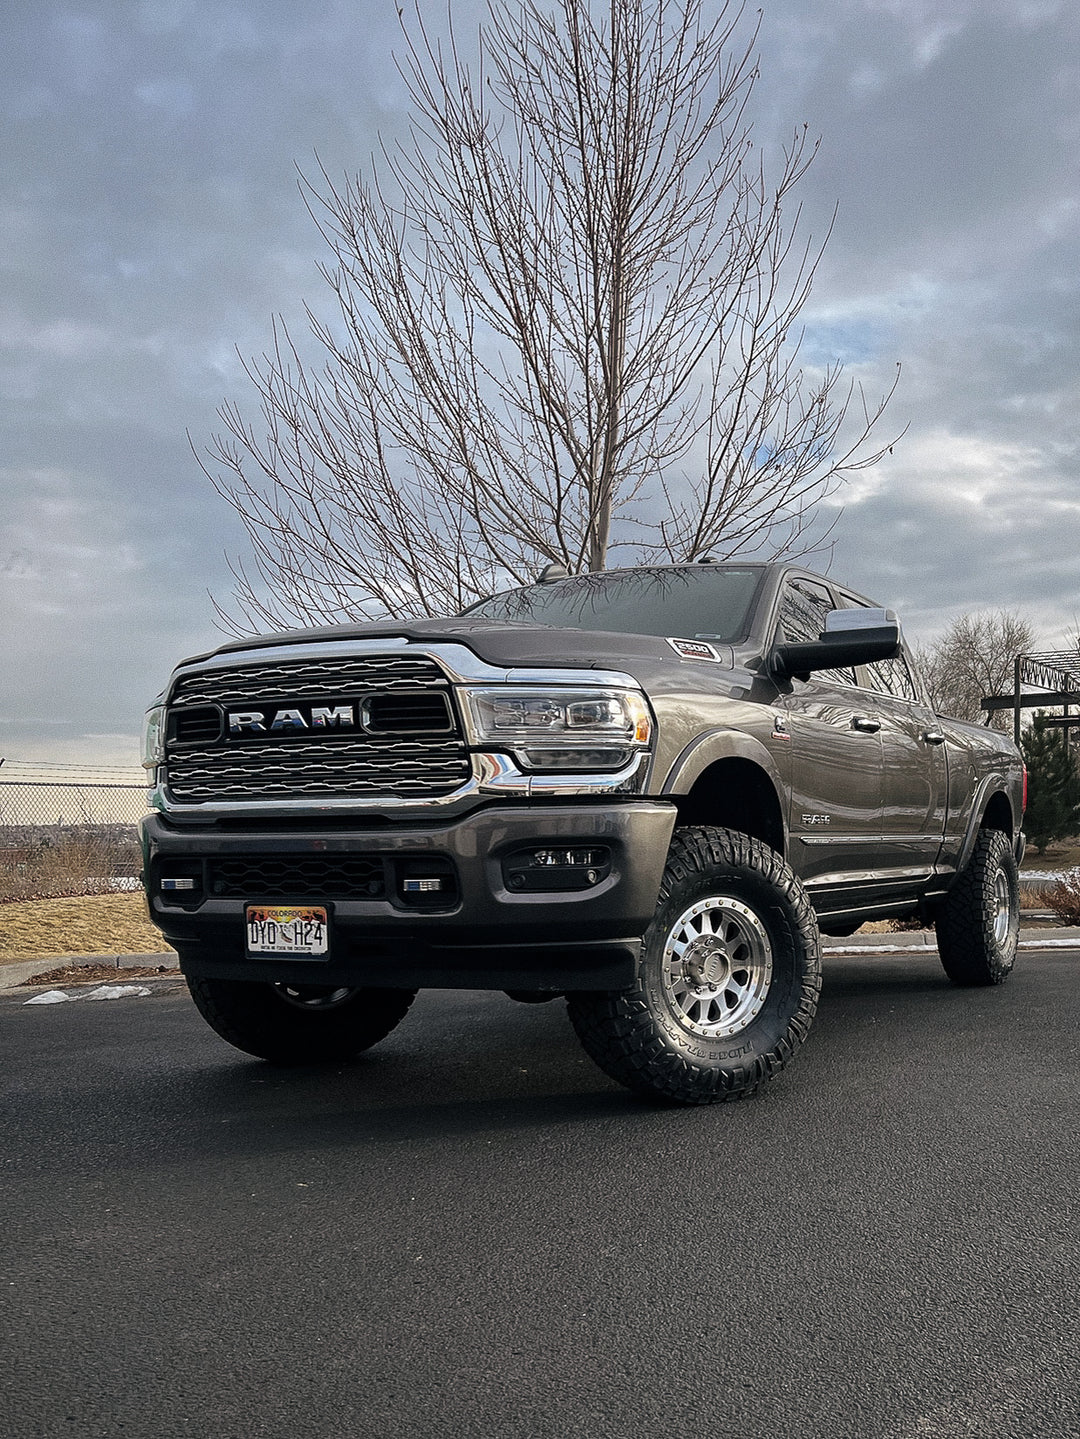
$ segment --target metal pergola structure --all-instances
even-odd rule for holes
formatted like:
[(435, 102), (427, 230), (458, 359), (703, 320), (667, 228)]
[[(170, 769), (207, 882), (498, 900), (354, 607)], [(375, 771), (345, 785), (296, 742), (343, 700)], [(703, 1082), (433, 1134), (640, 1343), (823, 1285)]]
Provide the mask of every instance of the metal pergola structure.
[(1022, 710), (1036, 708), (1062, 708), (1062, 715), (1047, 717), (1047, 725), (1063, 728), (1067, 745), (1071, 729), (1080, 725), (1080, 713), (1071, 713), (1071, 705), (1080, 705), (1080, 650), (1017, 654), (1014, 663), (1014, 686), (1012, 695), (985, 696), (980, 705), (984, 712), (1013, 710), (1014, 741), (1019, 745)]

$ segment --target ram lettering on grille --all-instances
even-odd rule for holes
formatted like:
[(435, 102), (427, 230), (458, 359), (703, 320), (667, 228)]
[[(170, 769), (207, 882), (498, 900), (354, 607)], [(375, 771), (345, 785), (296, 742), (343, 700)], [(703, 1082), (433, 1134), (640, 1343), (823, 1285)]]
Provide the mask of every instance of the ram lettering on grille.
[[(368, 656), (250, 666), (186, 675), (176, 685), (170, 704), (166, 760), (169, 793), (179, 802), (194, 803), (357, 797), (425, 798), (450, 794), (469, 780), (470, 759), (452, 705), (449, 682), (437, 663), (425, 656)], [(329, 706), (340, 716), (348, 707), (356, 725), (317, 723)]]

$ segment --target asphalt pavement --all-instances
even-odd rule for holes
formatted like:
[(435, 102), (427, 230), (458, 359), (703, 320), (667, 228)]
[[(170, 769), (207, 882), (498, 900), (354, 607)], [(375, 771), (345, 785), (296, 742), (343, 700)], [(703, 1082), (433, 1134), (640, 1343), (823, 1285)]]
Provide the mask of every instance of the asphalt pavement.
[(147, 998), (26, 1006), (27, 990), (0, 994), (4, 1143), (0, 1146), (5, 1353), (0, 1392), (6, 1439), (127, 1435), (243, 1439), (585, 1439), (959, 1439), (1059, 1439), (1080, 1434), (1077, 1163), (1080, 1120), (1080, 1012), (1075, 950), (1025, 950), (1005, 986), (981, 991), (951, 987), (932, 953), (889, 954), (827, 954), (819, 1019), (795, 1063), (751, 1101), (697, 1111), (640, 1104), (605, 1078), (580, 1051), (560, 1003), (524, 1007), (496, 994), (425, 992), (399, 1029), (356, 1065), (279, 1071), (234, 1052), (202, 1023), (178, 980), (149, 980)]

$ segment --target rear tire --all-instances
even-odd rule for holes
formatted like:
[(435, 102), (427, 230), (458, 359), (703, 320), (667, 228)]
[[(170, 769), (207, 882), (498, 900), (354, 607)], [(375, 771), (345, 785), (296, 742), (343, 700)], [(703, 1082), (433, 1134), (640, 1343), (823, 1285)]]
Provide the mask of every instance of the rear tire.
[(201, 1015), (220, 1036), (241, 1051), (280, 1065), (329, 1063), (348, 1059), (379, 1042), (403, 1019), (415, 997), (416, 990), (285, 984), (188, 978), (188, 988)]
[(611, 1077), (641, 1095), (687, 1105), (732, 1101), (748, 1096), (789, 1062), (809, 1031), (816, 1009), (821, 981), (820, 941), (815, 916), (803, 886), (778, 854), (745, 834), (713, 827), (687, 827), (675, 832), (662, 880), (657, 909), (646, 935), (637, 982), (632, 990), (568, 994), (569, 1016), (588, 1054)]
[(970, 860), (953, 885), (936, 918), (937, 943), (943, 968), (953, 982), (964, 987), (999, 985), (1008, 977), (1016, 958), (1019, 929), (1019, 886), (1017, 860), (1008, 836), (997, 830), (982, 830), (977, 838)]

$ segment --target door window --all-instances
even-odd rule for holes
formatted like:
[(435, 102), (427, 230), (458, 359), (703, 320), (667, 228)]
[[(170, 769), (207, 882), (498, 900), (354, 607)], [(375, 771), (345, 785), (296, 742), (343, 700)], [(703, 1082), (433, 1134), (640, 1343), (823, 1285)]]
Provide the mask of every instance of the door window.
[(912, 702), (919, 702), (919, 696), (904, 654), (901, 652), (891, 659), (879, 661), (866, 667), (867, 682), (868, 687), (880, 693), (891, 695)]
[[(891, 659), (870, 664), (864, 668), (867, 687), (879, 693), (896, 697), (912, 702), (922, 702), (902, 648), (899, 653)], [(840, 591), (839, 601), (846, 608), (873, 608), (867, 602)]]
[[(817, 642), (825, 628), (826, 617), (834, 607), (832, 596), (823, 584), (799, 577), (791, 579), (785, 587), (781, 600), (779, 621), (782, 638), (791, 643)], [(818, 671), (821, 678), (853, 687), (856, 683), (854, 668)]]

